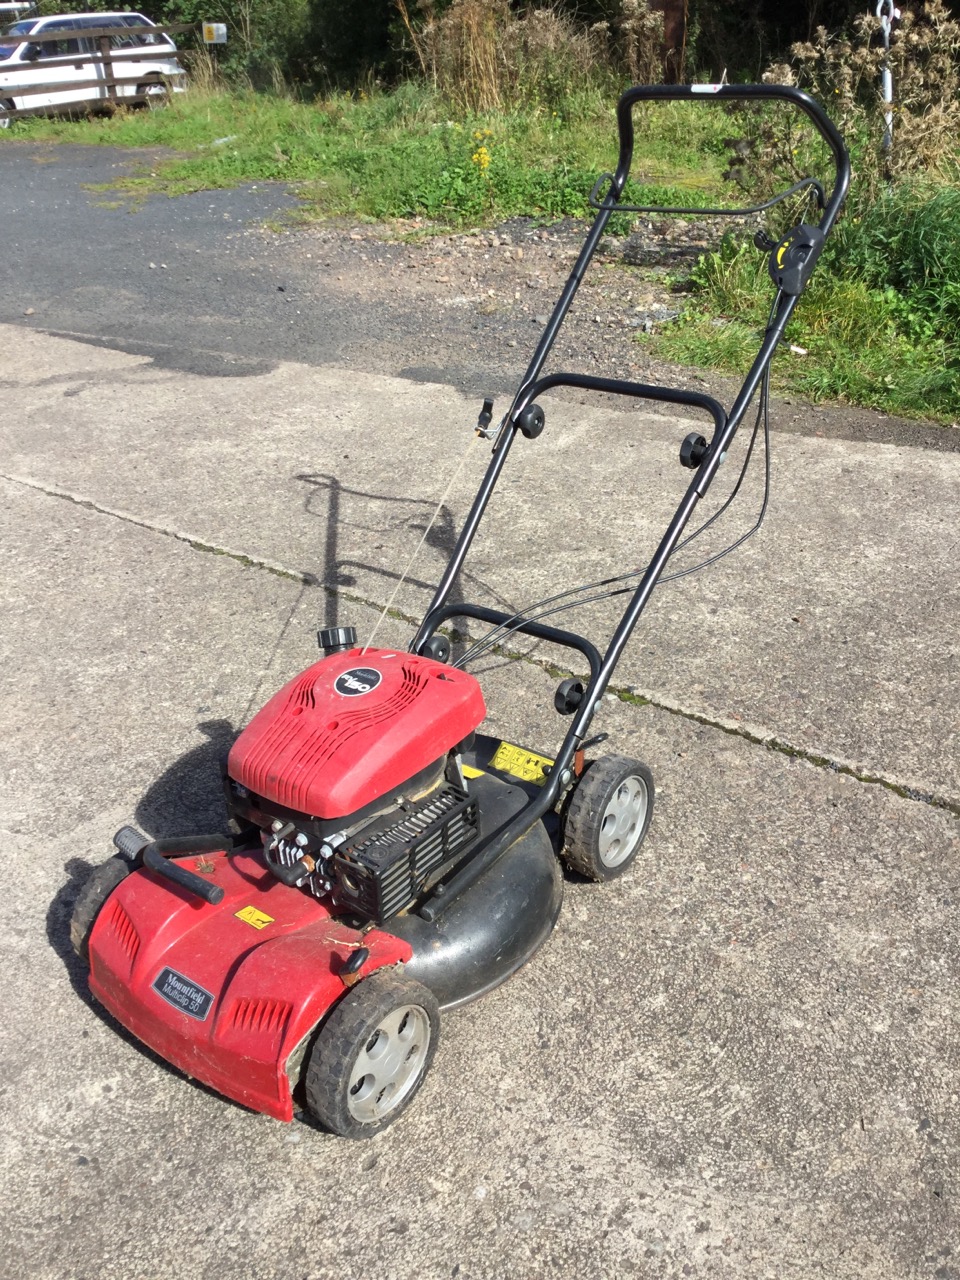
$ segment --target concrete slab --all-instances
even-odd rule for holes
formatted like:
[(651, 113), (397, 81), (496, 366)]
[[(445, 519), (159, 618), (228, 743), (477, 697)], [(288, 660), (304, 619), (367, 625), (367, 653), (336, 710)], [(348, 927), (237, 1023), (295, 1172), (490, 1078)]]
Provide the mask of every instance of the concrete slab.
[[(952, 1276), (957, 1273), (960, 1064), (956, 900), (960, 834), (952, 814), (659, 709), (605, 700), (598, 720), (617, 748), (648, 758), (659, 779), (656, 820), (635, 871), (604, 889), (570, 881), (559, 926), (548, 946), (504, 989), (446, 1019), (438, 1058), (417, 1104), (399, 1124), (368, 1144), (345, 1144), (300, 1123), (287, 1127), (243, 1111), (178, 1077), (117, 1032), (89, 1003), (66, 937), (70, 906), (86, 866), (105, 857), (111, 831), (132, 817), (157, 834), (207, 825), (221, 816), (214, 759), (251, 707), (313, 656), (311, 631), (330, 611), (323, 591), (9, 481), (0, 508), (7, 565), (1, 589), (4, 697), (0, 717), (3, 846), (10, 870), (0, 951), (8, 982), (0, 1080), (7, 1119), (0, 1133), (0, 1177), (6, 1207), (0, 1237), (4, 1274), (46, 1277), (312, 1277), (697, 1276), (734, 1280), (791, 1275), (851, 1280)], [(547, 734), (534, 709), (549, 703), (553, 680), (529, 663), (487, 662), (484, 680), (498, 729), (527, 742)], [(131, 465), (118, 448), (101, 456), (102, 485)], [(95, 443), (78, 427), (74, 464), (85, 465)], [(173, 444), (158, 477), (185, 464)], [(352, 604), (353, 621), (369, 626), (373, 612)], [(388, 619), (384, 639), (396, 643), (405, 629)]]
[[(25, 488), (65, 494), (141, 525), (320, 579), (350, 598), (385, 604), (458, 464), (464, 463), (395, 607), (414, 619), (428, 600), (485, 463), (487, 445), (468, 446), (477, 408), (446, 388), (336, 369), (283, 365), (260, 377), (207, 377), (164, 371), (140, 359), (10, 327), (2, 331), (9, 358), (0, 423), (6, 475)], [(618, 672), (618, 682), (661, 704), (958, 806), (960, 799), (957, 741), (960, 714), (953, 683), (959, 601), (954, 569), (960, 462), (955, 455), (897, 446), (775, 435), (772, 511), (761, 535), (728, 560), (658, 593)], [(463, 597), (509, 608), (644, 562), (666, 524), (688, 478), (676, 463), (677, 446), (694, 422), (577, 403), (569, 397), (548, 405), (548, 429), (537, 443), (520, 442), (462, 580)], [(749, 527), (760, 498), (755, 475), (737, 508), (701, 541), (707, 556)], [(556, 619), (592, 636), (605, 635), (617, 611), (608, 603)], [(736, 460), (731, 457), (724, 492), (733, 484)]]

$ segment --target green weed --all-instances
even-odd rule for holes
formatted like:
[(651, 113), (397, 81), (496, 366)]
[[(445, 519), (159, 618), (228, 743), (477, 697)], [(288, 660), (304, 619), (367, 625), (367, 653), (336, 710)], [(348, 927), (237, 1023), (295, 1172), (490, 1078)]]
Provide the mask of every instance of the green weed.
[[(148, 169), (118, 184), (127, 195), (140, 198), (151, 192), (176, 194), (255, 181), (279, 180), (297, 184), (312, 216), (345, 216), (378, 219), (424, 217), (441, 226), (480, 225), (516, 215), (562, 216), (587, 214), (589, 195), (599, 174), (616, 168), (617, 138), (612, 102), (593, 91), (568, 99), (563, 111), (504, 110), (450, 120), (445, 102), (429, 87), (407, 83), (394, 92), (333, 96), (306, 104), (282, 95), (216, 92), (178, 94), (163, 111), (118, 111), (114, 116), (80, 121), (32, 120), (14, 128), (11, 134), (128, 146), (171, 148), (176, 155), (152, 158)], [(669, 110), (638, 121), (637, 176), (626, 195), (633, 202), (708, 205), (716, 200), (723, 160), (714, 125), (700, 137)]]
[[(877, 288), (843, 271), (843, 258), (836, 254), (814, 277), (787, 328), (784, 351), (775, 359), (773, 373), (778, 384), (816, 399), (835, 398), (909, 416), (925, 416), (953, 422), (960, 416), (960, 356), (953, 327), (931, 322), (928, 312), (910, 311), (910, 300), (890, 286)], [(718, 252), (704, 257), (694, 272), (697, 302), (678, 324), (665, 329), (652, 340), (658, 355), (673, 361), (742, 372), (755, 355), (773, 292), (766, 268), (766, 256), (749, 245), (725, 244)], [(792, 352), (790, 346), (801, 348), (806, 354)]]

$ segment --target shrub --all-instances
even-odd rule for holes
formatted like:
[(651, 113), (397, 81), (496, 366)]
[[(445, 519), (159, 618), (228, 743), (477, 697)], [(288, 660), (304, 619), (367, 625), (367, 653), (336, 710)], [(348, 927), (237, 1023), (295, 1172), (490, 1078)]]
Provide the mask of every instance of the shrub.
[(571, 96), (622, 75), (632, 80), (661, 79), (663, 19), (650, 9), (649, 0), (616, 0), (612, 16), (587, 28), (558, 8), (530, 8), (518, 15), (511, 8), (508, 0), (456, 0), (442, 11), (433, 0), (422, 0), (417, 14), (412, 16), (404, 0), (395, 1), (419, 68), (459, 111), (482, 112), (520, 104), (561, 110)]
[[(792, 63), (774, 65), (763, 75), (766, 82), (800, 85), (825, 103), (851, 148), (855, 174), (862, 191), (876, 192), (881, 180), (922, 174), (954, 179), (958, 174), (957, 139), (960, 134), (960, 23), (951, 17), (942, 0), (927, 0), (920, 14), (907, 10), (893, 29), (889, 55), (895, 95), (893, 142), (888, 152), (883, 147), (883, 105), (880, 88), (880, 72), (884, 59), (879, 20), (870, 14), (856, 18), (851, 35), (832, 35), (820, 26), (811, 40), (791, 46)], [(782, 141), (768, 131), (755, 153), (756, 164), (786, 163)]]

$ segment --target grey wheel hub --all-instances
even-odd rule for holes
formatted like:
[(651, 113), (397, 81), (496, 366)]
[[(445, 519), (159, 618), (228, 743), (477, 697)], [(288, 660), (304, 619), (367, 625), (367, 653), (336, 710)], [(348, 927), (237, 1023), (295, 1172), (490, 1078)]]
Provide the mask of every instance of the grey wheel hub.
[(604, 811), (598, 838), (598, 856), (603, 865), (612, 868), (618, 866), (630, 856), (644, 827), (649, 800), (647, 786), (643, 779), (636, 775), (630, 775), (622, 781), (610, 799)]
[(391, 1011), (376, 1028), (355, 1060), (350, 1075), (348, 1090), (348, 1110), (357, 1122), (366, 1124), (378, 1121), (397, 1106), (416, 1085), (428, 1055), (431, 1033), (429, 1020), (424, 1010), (415, 1005), (405, 1005)]

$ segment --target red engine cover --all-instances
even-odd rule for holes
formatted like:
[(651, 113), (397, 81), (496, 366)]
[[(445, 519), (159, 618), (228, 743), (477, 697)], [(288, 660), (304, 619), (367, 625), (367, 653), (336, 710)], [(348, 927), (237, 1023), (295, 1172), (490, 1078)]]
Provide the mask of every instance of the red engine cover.
[(229, 756), (228, 774), (256, 795), (293, 810), (321, 819), (345, 817), (402, 785), (473, 732), (487, 714), (480, 686), (470, 674), (427, 658), (390, 650), (355, 648), (319, 661), (280, 690), (257, 714), (235, 742)]

